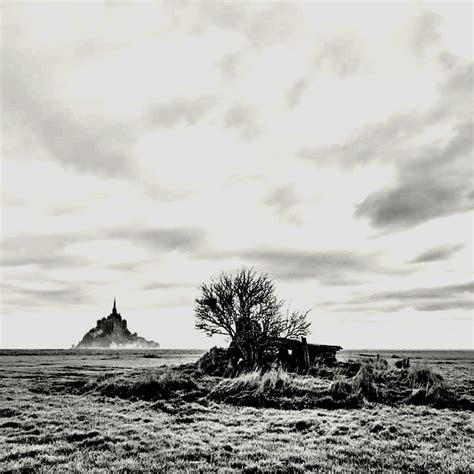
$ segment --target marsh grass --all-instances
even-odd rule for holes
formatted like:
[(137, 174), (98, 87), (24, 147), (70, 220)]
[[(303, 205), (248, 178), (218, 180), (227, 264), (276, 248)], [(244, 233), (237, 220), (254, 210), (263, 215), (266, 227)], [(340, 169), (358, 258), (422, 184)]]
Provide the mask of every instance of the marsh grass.
[[(386, 390), (388, 373), (383, 376), (382, 369), (360, 374), (360, 378), (339, 376), (334, 380), (283, 373), (248, 374), (239, 379), (225, 379), (201, 376), (190, 367), (177, 370), (159, 369), (109, 372), (99, 377), (88, 372), (73, 378), (59, 371), (50, 375), (47, 383), (54, 384), (55, 390), (31, 391), (38, 386), (37, 371), (23, 372), (19, 379), (14, 372), (0, 380), (0, 422), (2, 433), (0, 440), (0, 472), (244, 472), (470, 472), (473, 464), (472, 436), (474, 432), (469, 412), (447, 408), (439, 410), (429, 406), (393, 405), (365, 401), (356, 409), (328, 410), (324, 408), (294, 409), (235, 406), (205, 396), (220, 385), (224, 393), (245, 390), (263, 397), (285, 395), (289, 400), (300, 399), (309, 403), (314, 393), (326, 392), (328, 397), (345, 399), (369, 382)], [(429, 373), (422, 372), (421, 368), (409, 374), (389, 372), (406, 381), (407, 391), (433, 389), (439, 386)], [(186, 385), (189, 378), (202, 390), (196, 400), (183, 400), (193, 389)]]
[(472, 404), (449, 389), (441, 376), (425, 365), (415, 366), (404, 370), (395, 369), (382, 359), (362, 363), (354, 377), (347, 377), (337, 371), (333, 371), (333, 381), (328, 377), (306, 376), (290, 374), (282, 370), (274, 370), (263, 373), (256, 371), (231, 379), (223, 379), (209, 392), (209, 399), (237, 405), (278, 408), (297, 409), (316, 407), (333, 408), (349, 408), (359, 407), (368, 401), (392, 405), (397, 404), (415, 404), (472, 409)]
[(407, 369), (394, 369), (382, 359), (374, 361), (362, 363), (359, 370), (353, 378), (336, 378), (331, 387), (331, 391), (336, 394), (346, 394), (361, 397), (367, 401), (383, 403), (392, 405), (402, 403), (428, 405), (439, 407), (449, 407), (465, 409), (472, 409), (472, 402), (456, 394), (454, 390), (448, 386), (442, 376), (437, 373), (430, 367), (424, 364), (415, 365)]
[(209, 398), (213, 400), (222, 401), (236, 405), (293, 409), (316, 407), (335, 408), (340, 407), (359, 406), (360, 400), (350, 395), (342, 399), (337, 397), (331, 397), (330, 385), (327, 380), (321, 379), (311, 376), (305, 376), (290, 374), (282, 370), (273, 370), (262, 374), (257, 371), (241, 375), (233, 379), (224, 379), (211, 390)]
[(265, 372), (255, 371), (232, 378), (209, 375), (201, 367), (203, 360), (207, 360), (205, 355), (198, 363), (171, 367), (164, 366), (152, 369), (118, 371), (108, 371), (100, 375), (84, 377), (62, 371), (60, 379), (48, 378), (31, 388), (35, 393), (52, 394), (95, 394), (107, 397), (116, 397), (132, 400), (142, 400), (154, 402), (154, 406), (170, 413), (176, 411), (175, 405), (190, 402), (198, 402), (204, 406), (209, 401), (234, 405), (285, 409), (324, 408), (356, 408), (368, 403), (379, 403), (391, 405), (408, 404), (429, 405), (441, 408), (447, 407), (472, 410), (473, 400), (466, 391), (465, 384), (453, 384), (451, 378), (449, 383), (431, 367), (425, 364), (416, 364), (407, 369), (399, 369), (383, 358), (376, 357), (360, 362), (350, 362), (339, 364), (335, 367), (317, 366), (311, 368), (306, 375), (289, 373), (281, 369), (273, 369)]
[[(365, 406), (357, 410), (336, 410), (314, 409), (297, 411), (242, 407), (220, 404), (204, 407), (191, 404), (172, 414), (154, 410), (149, 402), (133, 402), (117, 397), (97, 398), (95, 394), (58, 396), (46, 395), (32, 400), (30, 394), (24, 392), (17, 399), (19, 415), (15, 419), (20, 426), (4, 428), (0, 445), (0, 471), (5, 472), (129, 472), (133, 471), (188, 472), (307, 472), (436, 471), (468, 472), (472, 460), (468, 413), (415, 406), (406, 407)], [(36, 414), (37, 428), (28, 434), (24, 428), (32, 424), (32, 413)]]
[(146, 374), (137, 379), (129, 379), (124, 377), (108, 379), (101, 383), (96, 389), (105, 395), (114, 396), (118, 396), (122, 398), (134, 398), (148, 400), (154, 400), (164, 398), (170, 398), (174, 393), (184, 390), (195, 390), (197, 387), (196, 383), (188, 377), (169, 370), (156, 374)]

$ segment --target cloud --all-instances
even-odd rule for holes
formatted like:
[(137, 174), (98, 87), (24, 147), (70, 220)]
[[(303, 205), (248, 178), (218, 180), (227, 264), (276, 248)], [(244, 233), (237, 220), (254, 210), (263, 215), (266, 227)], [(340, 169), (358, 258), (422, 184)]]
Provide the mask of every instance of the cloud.
[(397, 230), (412, 227), (434, 218), (446, 216), (467, 211), (473, 208), (474, 198), (472, 191), (472, 152), (473, 148), (472, 123), (468, 122), (459, 125), (454, 135), (447, 145), (441, 148), (433, 147), (427, 147), (420, 152), (413, 161), (403, 163), (399, 169), (399, 179), (395, 185), (369, 195), (365, 200), (356, 207), (356, 217), (367, 217), (374, 227)]
[(242, 258), (268, 273), (273, 277), (285, 280), (315, 279), (325, 284), (330, 284), (336, 282), (339, 286), (356, 275), (375, 273), (382, 271), (374, 256), (359, 255), (355, 252), (347, 251), (302, 252), (295, 250), (256, 250), (254, 251), (246, 251), (237, 253)]
[(334, 302), (328, 302), (320, 304), (337, 312), (369, 312), (382, 313), (405, 310), (412, 308), (418, 311), (431, 312), (453, 310), (471, 310), (474, 306), (474, 300), (472, 295), (474, 292), (474, 284), (473, 282), (459, 284), (433, 287), (425, 287), (396, 291), (391, 291), (377, 292)]
[(260, 134), (260, 130), (256, 122), (256, 110), (246, 105), (239, 104), (230, 107), (227, 111), (224, 118), (224, 126), (227, 128), (240, 130), (242, 138), (246, 140), (255, 138)]
[(263, 200), (263, 203), (275, 209), (283, 217), (289, 221), (295, 223), (300, 221), (296, 212), (296, 208), (299, 202), (299, 200), (294, 185), (283, 185), (272, 190), (267, 194)]
[(87, 262), (87, 260), (83, 258), (64, 255), (53, 254), (49, 255), (39, 255), (25, 254), (24, 252), (20, 255), (12, 255), (0, 258), (1, 264), (5, 267), (12, 267), (30, 265), (36, 265), (43, 268), (53, 269), (54, 268), (71, 268), (79, 266)]
[(116, 229), (107, 232), (107, 237), (114, 239), (122, 239), (131, 241), (140, 245), (145, 245), (153, 250), (157, 250), (189, 252), (203, 247), (205, 240), (205, 231), (195, 227), (181, 227), (183, 228), (165, 229), (153, 229), (149, 228), (141, 230)]
[(191, 99), (176, 99), (167, 103), (156, 105), (151, 108), (149, 115), (150, 122), (154, 125), (165, 127), (170, 127), (176, 124), (181, 120), (185, 121), (187, 125), (192, 125), (196, 123), (212, 108), (215, 103), (215, 99), (208, 97), (199, 97)]
[(219, 62), (219, 66), (225, 79), (228, 80), (232, 80), (236, 77), (238, 72), (239, 62), (241, 58), (242, 53), (233, 52), (225, 54)]
[(463, 310), (472, 311), (474, 308), (474, 304), (472, 300), (467, 300), (461, 301), (455, 299), (448, 301), (420, 304), (415, 308), (419, 311), (428, 312), (432, 312), (454, 310)]
[(458, 297), (460, 298), (465, 297), (474, 292), (474, 283), (470, 282), (454, 285), (450, 285), (437, 287), (419, 288), (401, 291), (382, 292), (378, 294), (374, 295), (375, 299), (391, 299), (403, 301), (434, 300)]
[[(35, 141), (34, 159), (54, 160), (69, 170), (103, 177), (120, 177), (141, 179), (141, 159), (134, 154), (136, 143), (149, 132), (150, 126), (168, 128), (182, 121), (194, 126), (212, 107), (216, 100), (211, 96), (218, 86), (217, 75), (210, 67), (226, 48), (218, 44), (214, 49), (207, 38), (185, 38), (168, 30), (176, 19), (173, 10), (166, 7), (139, 5), (118, 8), (100, 5), (87, 5), (82, 8), (72, 5), (23, 5), (6, 9), (1, 78), (2, 112), (9, 115), (12, 131), (8, 137), (17, 136), (17, 141)], [(175, 48), (175, 55), (167, 54)]]
[[(312, 161), (316, 164), (343, 167), (352, 167), (363, 166), (372, 162), (393, 162), (400, 158), (399, 152), (405, 142), (409, 142), (416, 133), (433, 122), (433, 118), (426, 114), (418, 114), (409, 112), (397, 115), (383, 122), (368, 125), (355, 132), (342, 143), (315, 149), (302, 149), (297, 153), (301, 158)], [(390, 142), (390, 147), (386, 146)]]
[(303, 148), (298, 151), (298, 156), (303, 159), (312, 161), (317, 165), (335, 166), (342, 168), (364, 166), (371, 163), (392, 164), (396, 166), (402, 166), (407, 162), (412, 162), (418, 151), (425, 145), (419, 138), (434, 129), (438, 140), (443, 136), (443, 129), (436, 131), (436, 127), (448, 128), (470, 122), (472, 118), (468, 105), (473, 98), (474, 93), (471, 80), (473, 72), (473, 63), (466, 64), (458, 63), (454, 58), (453, 67), (449, 69), (449, 74), (444, 76), (437, 87), (437, 97), (426, 110), (405, 110), (380, 121), (375, 121), (356, 129), (350, 134), (338, 143), (328, 146), (313, 148)]
[[(193, 227), (181, 227), (173, 229), (153, 229), (147, 228), (134, 230), (119, 228), (93, 232), (89, 234), (66, 234), (56, 233), (48, 235), (33, 234), (3, 239), (1, 262), (3, 267), (11, 267), (27, 265), (37, 265), (44, 269), (51, 268), (73, 268), (92, 263), (87, 254), (90, 250), (89, 244), (92, 245), (97, 241), (120, 239), (126, 240), (141, 247), (145, 246), (149, 249), (156, 251), (177, 251), (187, 253), (202, 248), (205, 242), (205, 232), (201, 229)], [(144, 263), (143, 259), (138, 261), (123, 262), (106, 265), (113, 270), (128, 271), (135, 269)], [(81, 247), (86, 244), (85, 250)], [(70, 246), (71, 252), (67, 253)]]
[(474, 308), (474, 300), (472, 296), (474, 292), (474, 283), (469, 283), (427, 288), (418, 288), (396, 292), (384, 292), (374, 295), (371, 299), (386, 301), (395, 301), (404, 305), (409, 305), (419, 311), (441, 311), (463, 309), (470, 309)]
[(196, 288), (198, 284), (192, 283), (179, 282), (173, 281), (168, 282), (153, 282), (143, 285), (140, 289), (147, 290), (163, 290), (185, 288)]
[[(97, 118), (69, 109), (66, 104), (60, 104), (54, 96), (42, 65), (36, 63), (35, 59), (25, 58), (16, 51), (8, 51), (3, 54), (3, 65), (1, 74), (2, 88), (2, 109), (4, 114), (8, 114), (16, 127), (22, 130), (28, 130), (50, 154), (50, 157), (75, 170), (105, 176), (133, 175), (133, 168), (127, 154), (127, 147), (131, 139), (130, 130), (125, 124), (115, 121), (102, 121)], [(54, 76), (55, 70), (49, 72)]]
[(473, 205), (471, 156), (473, 149), (471, 104), (474, 97), (472, 85), (472, 60), (468, 63), (453, 58), (447, 73), (438, 84), (436, 100), (425, 110), (403, 112), (381, 122), (367, 125), (354, 132), (342, 143), (313, 149), (304, 148), (299, 151), (299, 156), (320, 166), (330, 166), (342, 169), (364, 167), (368, 165), (391, 167), (395, 175), (395, 182), (387, 184), (380, 190), (371, 193), (355, 207), (355, 217), (366, 217), (374, 227), (391, 231), (398, 231), (418, 225), (432, 219), (469, 211)]
[(425, 11), (415, 19), (412, 30), (412, 40), (416, 53), (421, 56), (430, 48), (440, 43), (441, 36), (439, 29), (441, 18), (433, 12), (429, 11)]
[(139, 269), (145, 262), (143, 261), (135, 261), (131, 262), (128, 262), (108, 265), (108, 268), (119, 271), (128, 272), (135, 271)]
[(357, 44), (357, 38), (346, 36), (338, 36), (325, 43), (316, 57), (315, 62), (318, 68), (327, 68), (340, 78), (344, 78), (354, 74), (364, 67), (364, 61), (361, 53), (361, 49)]
[(197, 16), (193, 17), (197, 26), (194, 30), (199, 31), (209, 26), (237, 32), (243, 35), (252, 48), (262, 49), (283, 40), (298, 31), (298, 21), (303, 13), (299, 5), (253, 3), (239, 4), (216, 2), (206, 2), (197, 6)]
[(469, 105), (473, 100), (472, 75), (472, 61), (468, 64), (453, 60), (449, 73), (439, 84), (437, 100), (424, 112), (404, 112), (385, 121), (366, 126), (354, 133), (342, 143), (321, 148), (300, 150), (299, 157), (313, 161), (317, 165), (335, 166), (341, 168), (366, 166), (370, 164), (391, 166), (395, 172), (396, 180), (369, 195), (355, 207), (355, 217), (366, 217), (374, 227), (394, 231), (406, 229), (438, 217), (447, 216), (472, 209), (474, 197), (471, 188), (473, 139), (472, 135), (473, 123)]
[(65, 268), (76, 267), (85, 263), (87, 259), (83, 257), (73, 256), (65, 254), (64, 251), (68, 246), (82, 240), (87, 239), (87, 236), (83, 236), (72, 234), (36, 235), (31, 234), (18, 236), (14, 238), (4, 238), (1, 245), (2, 253), (0, 261), (3, 267), (12, 267), (28, 265), (37, 265), (45, 269), (62, 267)]
[(73, 304), (81, 304), (87, 302), (87, 298), (82, 288), (77, 285), (72, 285), (62, 284), (57, 288), (53, 289), (49, 288), (35, 288), (6, 284), (2, 284), (3, 290), (8, 290), (8, 297), (4, 300), (8, 304), (15, 304), (19, 303), (23, 306), (28, 306), (51, 305), (52, 300), (56, 303), (64, 303), (68, 305)]
[(209, 2), (211, 3), (198, 4), (194, 7), (197, 8), (197, 15), (193, 15), (193, 24), (198, 22), (195, 20), (201, 19), (203, 24), (198, 31), (200, 32), (204, 28), (213, 25), (225, 29), (239, 29), (244, 28), (248, 21), (249, 8), (240, 8), (237, 4), (225, 3)]
[[(440, 103), (435, 110), (440, 116), (444, 113), (456, 113), (459, 115), (470, 115), (469, 99), (473, 99), (474, 93), (472, 82), (472, 78), (474, 71), (474, 62), (472, 61), (465, 63), (461, 62), (455, 56), (449, 55), (450, 59), (448, 65), (444, 62), (445, 67), (447, 67), (449, 74), (445, 80), (440, 85), (440, 92), (441, 96)], [(443, 62), (441, 58), (446, 57), (441, 53), (440, 61)]]
[(306, 90), (309, 86), (309, 82), (307, 78), (301, 78), (296, 81), (287, 92), (287, 97), (288, 103), (291, 108), (295, 107), (301, 100)]
[(362, 48), (355, 46), (358, 42), (355, 38), (351, 37), (346, 34), (339, 34), (317, 46), (317, 51), (313, 60), (307, 67), (304, 75), (292, 83), (287, 92), (286, 97), (288, 105), (292, 109), (301, 103), (305, 93), (315, 82), (317, 84), (319, 76), (324, 73), (328, 72), (337, 78), (343, 80), (355, 74), (363, 69), (366, 64), (361, 52)]
[(410, 262), (412, 263), (424, 263), (429, 262), (449, 259), (452, 255), (465, 246), (460, 244), (458, 245), (448, 246), (444, 246), (431, 249), (426, 251), (419, 255)]

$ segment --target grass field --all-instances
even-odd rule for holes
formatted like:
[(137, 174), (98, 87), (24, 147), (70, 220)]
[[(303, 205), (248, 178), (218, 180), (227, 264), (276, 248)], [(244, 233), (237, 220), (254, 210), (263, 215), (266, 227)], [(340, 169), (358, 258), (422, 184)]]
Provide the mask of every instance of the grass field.
[[(44, 377), (32, 368), (5, 370), (1, 389), (0, 425), (2, 434), (0, 442), (0, 471), (51, 471), (62, 472), (152, 470), (171, 472), (302, 472), (323, 470), (352, 471), (436, 471), (467, 472), (473, 469), (473, 420), (471, 411), (432, 408), (424, 406), (388, 406), (369, 402), (360, 408), (329, 410), (325, 409), (285, 410), (233, 406), (208, 400), (173, 403), (169, 401), (130, 399), (104, 395), (99, 389), (67, 394), (61, 387), (79, 387), (89, 380), (94, 380), (100, 370), (84, 366), (75, 370), (58, 364), (47, 369), (49, 377)], [(126, 368), (107, 369), (110, 377), (132, 378), (136, 372)], [(465, 373), (465, 368), (458, 364), (459, 373)], [(142, 373), (152, 369), (141, 369)]]

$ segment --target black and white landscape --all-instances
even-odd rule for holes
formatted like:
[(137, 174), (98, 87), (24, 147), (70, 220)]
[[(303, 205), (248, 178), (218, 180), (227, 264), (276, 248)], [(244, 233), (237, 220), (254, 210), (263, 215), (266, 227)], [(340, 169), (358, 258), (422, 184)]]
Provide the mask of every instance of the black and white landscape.
[(472, 229), (473, 215), (473, 98), (472, 3), (167, 2), (38, 2), (2, 2), (1, 65), (1, 230), (0, 471), (60, 472), (135, 471), (185, 472), (438, 471), (472, 471), (473, 335)]

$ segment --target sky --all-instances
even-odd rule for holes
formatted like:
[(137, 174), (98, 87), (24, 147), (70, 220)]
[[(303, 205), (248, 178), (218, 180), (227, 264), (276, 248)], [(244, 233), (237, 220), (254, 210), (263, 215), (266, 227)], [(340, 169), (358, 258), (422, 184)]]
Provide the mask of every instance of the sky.
[(111, 310), (114, 298), (131, 331), (160, 343), (163, 348), (206, 348), (227, 343), (224, 339), (206, 337), (194, 329), (194, 299), (199, 296), (198, 286), (225, 272), (234, 272), (245, 265), (266, 274), (274, 281), (276, 294), (296, 310), (311, 310), (311, 343), (339, 344), (345, 348), (473, 349), (473, 98), (472, 3), (383, 3), (178, 2), (138, 3), (2, 2), (1, 39), (1, 348), (69, 348)]

